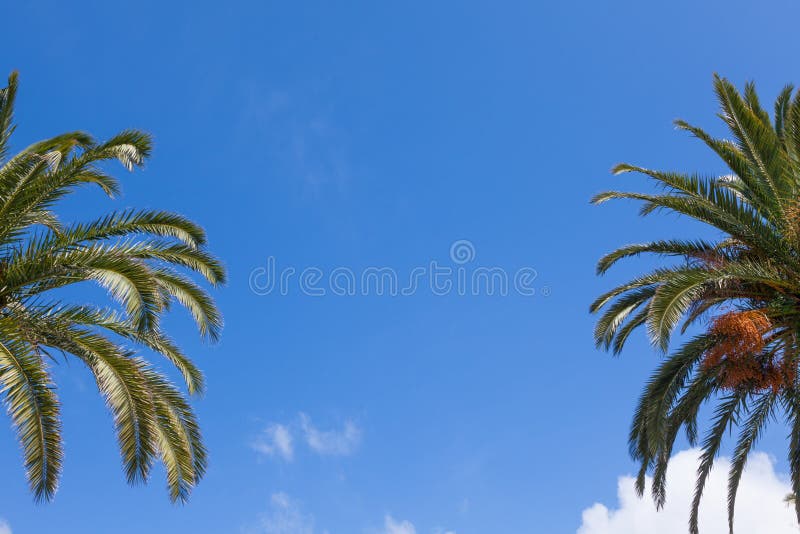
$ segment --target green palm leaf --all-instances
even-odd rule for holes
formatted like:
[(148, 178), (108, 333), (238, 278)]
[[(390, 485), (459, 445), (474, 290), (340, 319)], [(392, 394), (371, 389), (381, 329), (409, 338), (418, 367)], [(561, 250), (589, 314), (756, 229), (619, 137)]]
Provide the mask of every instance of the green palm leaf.
[[(630, 454), (640, 463), (635, 489), (642, 495), (647, 474), (653, 472), (652, 495), (659, 509), (666, 501), (666, 472), (677, 435), (682, 427), (691, 445), (697, 442), (700, 408), (707, 402), (716, 407), (703, 443), (690, 519), (690, 532), (698, 532), (698, 512), (708, 474), (730, 428), (739, 428), (728, 483), (728, 515), (732, 533), (737, 490), (750, 452), (776, 411), (783, 410), (791, 430), (789, 448), (793, 492), (800, 495), (800, 393), (797, 379), (800, 356), (800, 104), (800, 93), (787, 85), (777, 97), (772, 118), (763, 107), (752, 82), (740, 93), (728, 80), (715, 76), (714, 87), (720, 106), (720, 116), (730, 132), (730, 139), (716, 138), (683, 120), (674, 124), (703, 142), (729, 169), (722, 177), (654, 170), (622, 163), (613, 169), (614, 174), (637, 172), (654, 181), (661, 190), (655, 193), (612, 191), (597, 194), (591, 201), (597, 203), (620, 199), (642, 202), (641, 216), (666, 211), (704, 223), (715, 233), (715, 239), (665, 239), (625, 246), (600, 258), (596, 272), (602, 275), (619, 261), (645, 253), (670, 258), (670, 262), (599, 295), (589, 310), (600, 314), (594, 331), (597, 345), (618, 354), (635, 330), (644, 326), (653, 344), (666, 354), (646, 385), (635, 410), (629, 441)], [(681, 334), (692, 328), (701, 331), (670, 354), (665, 353), (679, 325)]]
[[(142, 349), (164, 356), (182, 375), (189, 395), (204, 391), (203, 373), (161, 327), (161, 319), (174, 301), (188, 309), (203, 337), (218, 340), (223, 319), (210, 294), (194, 277), (214, 287), (226, 280), (225, 266), (207, 250), (207, 235), (200, 226), (179, 214), (152, 210), (119, 210), (91, 221), (63, 224), (55, 214), (58, 202), (84, 185), (96, 186), (112, 198), (120, 192), (119, 181), (105, 170), (105, 162), (117, 161), (130, 171), (144, 164), (153, 147), (149, 134), (129, 129), (101, 142), (81, 131), (70, 132), (32, 143), (16, 155), (8, 157), (8, 140), (14, 129), (12, 118), (18, 78), (12, 73), (7, 87), (0, 90), (0, 392), (20, 442), (31, 490), (37, 500), (51, 500), (58, 486), (63, 453), (58, 399), (45, 359), (54, 350), (83, 363), (94, 376), (98, 391), (111, 411), (126, 478), (131, 484), (148, 480), (153, 463), (160, 460), (165, 466), (170, 500), (184, 502), (205, 473), (207, 457), (197, 420), (186, 395), (148, 362)], [(107, 302), (63, 302), (61, 288), (83, 283), (94, 284), (106, 290)]]

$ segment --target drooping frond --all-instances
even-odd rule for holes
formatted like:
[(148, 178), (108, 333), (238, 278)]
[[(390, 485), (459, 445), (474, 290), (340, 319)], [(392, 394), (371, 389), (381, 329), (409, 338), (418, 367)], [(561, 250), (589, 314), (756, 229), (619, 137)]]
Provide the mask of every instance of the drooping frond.
[(167, 482), (171, 500), (185, 502), (188, 498), (192, 488), (197, 484), (204, 474), (207, 466), (207, 455), (195, 416), (191, 408), (180, 393), (162, 376), (149, 368), (145, 373), (147, 384), (153, 396), (155, 415), (155, 426), (160, 457), (164, 463), (167, 473)]
[(174, 298), (189, 310), (202, 336), (207, 336), (213, 340), (218, 340), (223, 324), (221, 315), (214, 302), (208, 293), (188, 278), (164, 269), (159, 269), (156, 274), (156, 280), (164, 294)]
[(629, 443), (632, 456), (638, 460), (650, 461), (654, 458), (657, 450), (661, 443), (661, 436), (669, 414), (677, 403), (677, 399), (696, 366), (713, 342), (708, 336), (702, 335), (687, 343), (671, 357), (663, 362), (649, 380), (638, 403), (629, 438)]
[(37, 500), (50, 500), (57, 489), (62, 464), (63, 450), (60, 428), (59, 405), (42, 358), (32, 348), (12, 339), (5, 339), (0, 345), (0, 382), (9, 414), (15, 427), (22, 448), (27, 475), (32, 492)]
[(778, 398), (777, 394), (771, 391), (761, 395), (755, 402), (741, 430), (733, 456), (728, 481), (728, 518), (730, 534), (734, 533), (734, 517), (736, 497), (739, 485), (749, 454), (759, 438), (765, 426), (769, 422), (773, 412), (773, 408)]
[(735, 424), (743, 403), (747, 396), (747, 391), (738, 391), (726, 397), (717, 408), (714, 415), (712, 425), (702, 445), (700, 464), (698, 468), (696, 485), (690, 513), (689, 528), (691, 534), (699, 534), (699, 508), (706, 481), (718, 453), (724, 437), (731, 426)]
[[(630, 454), (640, 463), (635, 489), (642, 495), (647, 474), (653, 473), (652, 494), (658, 509), (666, 500), (666, 474), (674, 444), (681, 427), (693, 447), (698, 441), (698, 415), (705, 402), (715, 405), (714, 416), (704, 439), (690, 517), (690, 532), (698, 533), (698, 510), (707, 478), (727, 431), (739, 427), (728, 483), (728, 516), (732, 533), (737, 489), (750, 452), (777, 410), (785, 412), (790, 430), (789, 454), (794, 494), (800, 494), (800, 405), (797, 380), (800, 349), (797, 330), (800, 320), (800, 91), (786, 85), (776, 99), (772, 117), (761, 103), (754, 84), (748, 82), (741, 93), (727, 80), (715, 75), (714, 88), (720, 107), (720, 116), (730, 132), (729, 138), (718, 138), (685, 121), (675, 121), (676, 126), (702, 141), (729, 169), (719, 176), (653, 170), (623, 163), (613, 169), (614, 174), (638, 173), (654, 181), (660, 190), (653, 193), (614, 191), (600, 193), (591, 200), (596, 203), (619, 199), (641, 202), (641, 216), (666, 211), (704, 223), (714, 232), (714, 239), (665, 239), (625, 246), (602, 257), (596, 268), (601, 275), (621, 260), (643, 254), (669, 258), (669, 263), (603, 293), (590, 306), (591, 313), (600, 313), (595, 329), (596, 345), (618, 354), (634, 330), (643, 327), (665, 358), (646, 384), (635, 411), (629, 439)], [(666, 353), (673, 336), (694, 330), (700, 331), (671, 354)]]
[(143, 333), (137, 329), (127, 320), (121, 317), (117, 312), (108, 310), (99, 310), (85, 306), (68, 306), (50, 310), (46, 312), (57, 320), (78, 325), (98, 327), (142, 345), (155, 352), (167, 358), (183, 375), (189, 394), (202, 393), (204, 389), (204, 379), (202, 373), (196, 366), (166, 334), (156, 330)]
[(143, 372), (144, 362), (127, 354), (120, 354), (98, 338), (92, 339), (89, 334), (79, 333), (80, 339), (78, 347), (75, 351), (78, 357), (84, 360), (96, 377), (98, 388), (103, 395), (113, 414), (119, 444), (128, 481), (132, 483), (146, 481), (156, 452), (153, 435), (154, 418), (154, 409), (150, 395), (145, 383)]
[[(162, 356), (181, 373), (189, 394), (202, 393), (205, 381), (200, 370), (162, 328), (161, 319), (174, 301), (187, 308), (204, 338), (218, 340), (223, 318), (202, 282), (215, 287), (225, 283), (226, 271), (222, 263), (207, 250), (207, 234), (198, 224), (176, 213), (153, 210), (123, 210), (84, 222), (61, 222), (56, 213), (58, 202), (85, 185), (97, 186), (112, 199), (121, 191), (118, 179), (107, 172), (105, 162), (117, 161), (130, 171), (143, 166), (153, 147), (149, 134), (128, 129), (103, 142), (82, 131), (73, 131), (34, 142), (15, 155), (8, 156), (8, 142), (13, 129), (13, 107), (17, 85), (16, 73), (10, 75), (8, 87), (0, 90), (0, 397), (5, 403), (20, 442), (30, 485), (36, 500), (51, 500), (56, 490), (62, 462), (61, 426), (58, 401), (46, 361), (58, 362), (55, 353), (79, 360), (90, 370), (113, 419), (125, 474), (130, 483), (147, 481), (154, 462), (161, 461), (166, 469), (170, 500), (184, 502), (205, 472), (207, 459), (196, 417), (183, 392), (171, 384), (146, 358), (148, 351)], [(109, 301), (72, 303), (63, 299), (74, 292), (58, 291), (84, 282), (105, 288)]]

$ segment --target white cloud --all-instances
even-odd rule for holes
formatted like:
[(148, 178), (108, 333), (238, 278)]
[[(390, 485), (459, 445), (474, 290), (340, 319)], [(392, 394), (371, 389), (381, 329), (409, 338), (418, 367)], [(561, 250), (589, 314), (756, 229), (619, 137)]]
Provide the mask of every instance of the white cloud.
[[(269, 511), (261, 516), (256, 524), (244, 529), (243, 533), (249, 534), (330, 534), (328, 530), (316, 530), (313, 516), (303, 512), (300, 502), (293, 499), (283, 492), (276, 492), (271, 495)], [(397, 521), (390, 515), (385, 515), (383, 527), (376, 529), (369, 528), (363, 531), (378, 534), (418, 534), (415, 526), (408, 520)], [(438, 528), (431, 531), (432, 534), (457, 534), (453, 531)], [(5, 531), (0, 528), (0, 534), (11, 534), (10, 530)]]
[(299, 504), (283, 492), (278, 492), (271, 495), (269, 512), (261, 517), (257, 525), (246, 531), (251, 534), (314, 534), (314, 521), (312, 516), (302, 513)]
[[(390, 515), (386, 515), (384, 519), (384, 525), (382, 530), (380, 530), (380, 534), (418, 534), (414, 524), (407, 520), (400, 521), (396, 520)], [(454, 531), (441, 529), (442, 528), (437, 528), (432, 531), (432, 534), (456, 534)]]
[(293, 439), (290, 431), (286, 426), (279, 424), (270, 424), (264, 431), (251, 445), (255, 451), (266, 456), (277, 456), (287, 461), (291, 461), (293, 457)]
[(301, 412), (300, 417), (301, 428), (304, 434), (306, 442), (311, 449), (320, 454), (327, 455), (348, 455), (354, 452), (360, 443), (361, 437), (361, 430), (355, 423), (349, 420), (345, 422), (344, 427), (340, 430), (330, 430), (324, 431), (320, 430), (313, 425), (311, 419), (305, 414)]
[[(598, 503), (583, 511), (582, 524), (576, 534), (669, 534), (687, 532), (690, 505), (693, 494), (699, 451), (694, 449), (678, 453), (671, 461), (667, 476), (667, 501), (663, 510), (657, 511), (648, 493), (641, 499), (635, 494), (633, 477), (623, 476), (618, 481), (618, 508), (610, 510), (603, 504)], [(752, 534), (798, 534), (798, 527), (793, 510), (782, 501), (790, 491), (789, 485), (776, 473), (771, 459), (765, 453), (755, 453), (750, 458), (741, 482), (737, 498), (735, 521), (736, 532)], [(727, 515), (727, 475), (730, 464), (729, 458), (719, 457), (705, 488), (700, 510), (700, 534), (728, 534)]]
[(12, 534), (12, 531), (10, 525), (5, 521), (6, 520), (0, 519), (0, 534)]
[(414, 526), (411, 522), (407, 521), (398, 522), (388, 515), (384, 519), (384, 529), (381, 534), (416, 534), (416, 530)]

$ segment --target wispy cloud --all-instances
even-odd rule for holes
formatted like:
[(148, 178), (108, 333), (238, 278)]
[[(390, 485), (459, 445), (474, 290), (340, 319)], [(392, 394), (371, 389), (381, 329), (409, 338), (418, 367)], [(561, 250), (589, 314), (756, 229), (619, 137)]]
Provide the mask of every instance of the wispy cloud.
[(12, 531), (10, 525), (5, 521), (6, 520), (0, 519), (0, 534), (12, 534)]
[[(242, 87), (242, 104), (240, 120), (240, 134), (248, 139), (247, 147), (252, 143), (254, 134), (265, 139), (263, 144), (271, 159), (284, 168), (282, 174), (295, 177), (302, 184), (304, 192), (313, 197), (323, 197), (327, 192), (338, 196), (345, 192), (351, 179), (349, 136), (337, 123), (324, 106), (302, 89), (296, 88), (290, 92), (252, 83), (245, 83)], [(263, 158), (264, 150), (257, 153)]]
[[(626, 475), (618, 479), (618, 508), (612, 509), (598, 503), (583, 511), (579, 534), (672, 534), (678, 532), (686, 532), (699, 454), (697, 449), (679, 452), (671, 461), (667, 476), (667, 501), (663, 510), (657, 512), (647, 490), (644, 498), (639, 499), (634, 490), (634, 478)], [(765, 453), (752, 454), (742, 478), (736, 504), (735, 526), (736, 532), (782, 534), (797, 534), (798, 530), (794, 512), (782, 501), (790, 491), (790, 486), (775, 472), (773, 462)], [(700, 511), (700, 531), (704, 534), (728, 534), (727, 513), (727, 475), (730, 465), (729, 458), (719, 457), (706, 485)]]
[(407, 520), (399, 521), (396, 520), (389, 515), (386, 515), (384, 521), (384, 529), (381, 534), (416, 534), (416, 530), (413, 524)]
[[(304, 511), (301, 502), (282, 492), (276, 492), (271, 495), (267, 512), (261, 515), (256, 523), (243, 529), (243, 534), (330, 534), (328, 530), (317, 530), (313, 515)], [(376, 534), (417, 534), (417, 530), (413, 523), (407, 520), (398, 520), (387, 514), (381, 527), (377, 528), (367, 528), (360, 531)], [(433, 534), (457, 534), (453, 531), (437, 528), (426, 532)], [(0, 530), (0, 534), (11, 534), (10, 530), (7, 532)], [(349, 531), (354, 532), (359, 529), (349, 529)]]
[(250, 447), (260, 455), (277, 458), (288, 462), (293, 460), (295, 452), (295, 441), (305, 444), (311, 451), (319, 455), (338, 456), (346, 456), (354, 453), (360, 445), (362, 436), (362, 430), (353, 420), (347, 419), (340, 428), (321, 429), (315, 425), (307, 414), (300, 412), (295, 421), (287, 424), (272, 422), (250, 443)]
[(361, 430), (352, 420), (346, 420), (342, 429), (322, 430), (314, 426), (309, 416), (301, 412), (300, 417), (300, 425), (306, 442), (311, 449), (316, 452), (323, 455), (336, 455), (340, 456), (352, 454), (359, 446), (361, 439)]
[(251, 443), (251, 447), (260, 454), (272, 457), (278, 457), (286, 461), (291, 461), (294, 455), (293, 444), (293, 439), (289, 428), (281, 424), (273, 423), (266, 428), (259, 437)]
[(256, 525), (246, 530), (247, 534), (315, 534), (313, 516), (303, 513), (298, 502), (291, 499), (286, 493), (279, 492), (271, 494), (269, 511), (262, 516)]

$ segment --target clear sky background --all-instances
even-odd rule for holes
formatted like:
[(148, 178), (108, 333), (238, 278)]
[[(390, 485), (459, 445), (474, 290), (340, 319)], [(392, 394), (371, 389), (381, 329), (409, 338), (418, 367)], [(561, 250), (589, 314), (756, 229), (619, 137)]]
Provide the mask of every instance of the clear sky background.
[[(155, 136), (155, 154), (143, 172), (123, 175), (124, 197), (111, 203), (88, 191), (62, 210), (66, 219), (89, 218), (115, 207), (168, 208), (188, 215), (207, 227), (212, 248), (230, 269), (230, 283), (216, 294), (227, 321), (221, 344), (202, 345), (184, 314), (176, 311), (169, 326), (208, 375), (208, 394), (195, 402), (211, 454), (210, 470), (186, 506), (170, 506), (159, 469), (148, 486), (129, 488), (124, 481), (110, 418), (88, 374), (75, 362), (55, 370), (64, 407), (66, 459), (61, 488), (53, 504), (35, 505), (27, 490), (18, 450), (8, 422), (0, 424), (0, 515), (14, 533), (445, 533), (574, 533), (582, 526), (582, 512), (597, 502), (617, 507), (617, 478), (635, 471), (625, 446), (629, 421), (640, 386), (658, 360), (640, 332), (619, 360), (594, 349), (588, 303), (601, 291), (647, 267), (648, 261), (633, 262), (598, 280), (593, 267), (598, 256), (622, 244), (663, 236), (695, 237), (699, 228), (669, 216), (638, 219), (634, 205), (589, 206), (589, 197), (605, 188), (648, 188), (643, 177), (611, 177), (607, 170), (622, 159), (652, 167), (720, 173), (725, 170), (698, 144), (670, 124), (678, 116), (722, 134), (710, 85), (715, 71), (739, 84), (753, 78), (768, 103), (786, 82), (800, 82), (796, 65), (796, 2), (669, 2), (149, 2), (10, 2), (4, 8), (0, 72), (21, 71), (16, 148), (58, 132), (82, 128), (104, 138), (127, 126), (148, 130)], [(534, 267), (536, 295), (435, 295), (425, 286), (409, 296), (306, 296), (293, 285), (288, 294), (258, 295), (250, 289), (250, 274), (274, 257), (279, 268), (391, 267), (403, 277), (432, 261), (451, 266), (450, 245), (458, 239), (472, 242), (476, 256), (467, 266)], [(783, 429), (774, 427), (759, 447), (775, 456), (775, 470), (785, 472)]]

